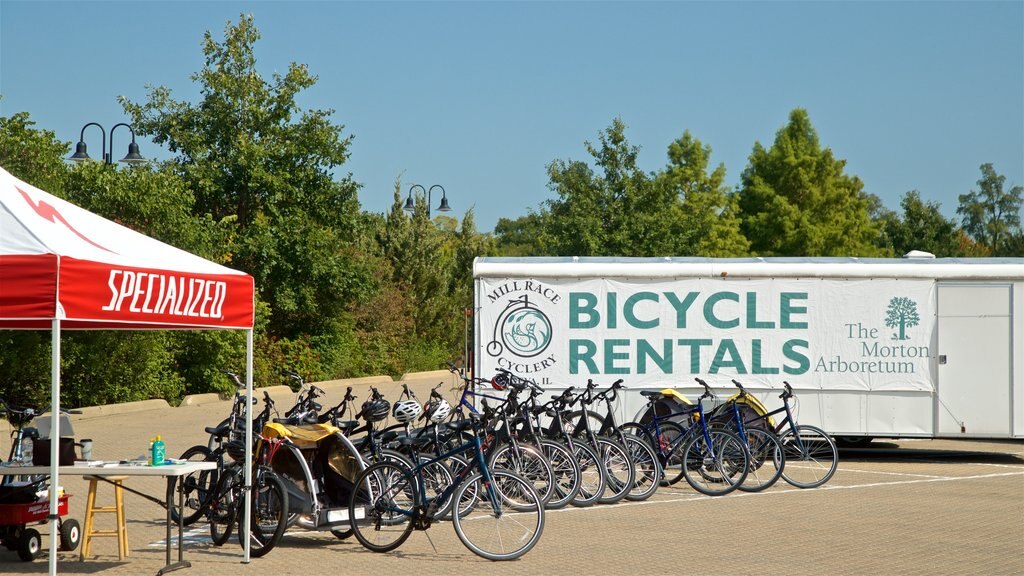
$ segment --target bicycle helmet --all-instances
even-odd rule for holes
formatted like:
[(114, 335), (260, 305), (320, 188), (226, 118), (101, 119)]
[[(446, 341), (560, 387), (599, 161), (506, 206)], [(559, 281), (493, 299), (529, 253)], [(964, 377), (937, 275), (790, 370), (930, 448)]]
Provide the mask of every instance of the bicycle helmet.
[(363, 403), (361, 413), (363, 418), (369, 422), (376, 422), (381, 421), (387, 418), (390, 412), (391, 406), (390, 402), (382, 398), (377, 399), (369, 399)]
[(492, 386), (495, 390), (502, 391), (506, 389), (509, 383), (509, 379), (507, 374), (503, 373), (499, 373), (492, 378), (491, 382)]
[(448, 400), (440, 399), (433, 407), (430, 413), (429, 418), (432, 423), (439, 423), (447, 419), (451, 412), (451, 405), (446, 401)]
[(414, 400), (400, 400), (394, 404), (392, 413), (396, 420), (401, 423), (406, 423), (414, 421), (422, 412), (422, 408), (418, 402)]

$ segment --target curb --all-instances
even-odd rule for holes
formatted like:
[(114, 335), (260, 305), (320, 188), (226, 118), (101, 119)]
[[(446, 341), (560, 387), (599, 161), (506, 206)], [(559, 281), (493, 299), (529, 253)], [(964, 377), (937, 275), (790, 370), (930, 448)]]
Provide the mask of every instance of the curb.
[(160, 399), (147, 400), (107, 405), (85, 407), (78, 409), (82, 413), (74, 415), (73, 420), (81, 420), (106, 416), (116, 414), (120, 414), (154, 410), (169, 409), (170, 407), (166, 400)]

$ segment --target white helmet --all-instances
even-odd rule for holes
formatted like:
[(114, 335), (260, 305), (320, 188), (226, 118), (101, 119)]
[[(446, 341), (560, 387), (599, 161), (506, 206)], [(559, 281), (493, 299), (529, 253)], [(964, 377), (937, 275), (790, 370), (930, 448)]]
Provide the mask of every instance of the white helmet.
[(434, 406), (432, 411), (430, 414), (430, 419), (432, 423), (439, 423), (445, 420), (451, 414), (451, 406), (448, 401), (444, 399), (440, 399)]
[(397, 421), (401, 423), (406, 423), (414, 421), (422, 412), (422, 408), (418, 402), (414, 400), (402, 400), (394, 403), (393, 408), (393, 414)]

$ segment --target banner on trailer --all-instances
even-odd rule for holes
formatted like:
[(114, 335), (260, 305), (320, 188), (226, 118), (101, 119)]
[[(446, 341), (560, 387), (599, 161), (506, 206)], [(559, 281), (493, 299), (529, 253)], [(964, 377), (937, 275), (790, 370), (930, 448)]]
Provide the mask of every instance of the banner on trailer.
[(578, 385), (590, 378), (605, 385), (620, 377), (632, 386), (692, 385), (694, 375), (725, 386), (732, 377), (752, 386), (778, 387), (784, 379), (799, 389), (925, 391), (934, 390), (933, 363), (936, 323), (936, 296), (934, 280), (867, 279), (863, 280), (804, 279), (691, 279), (655, 280), (478, 278), (478, 359), (482, 377), (501, 367), (546, 385)]

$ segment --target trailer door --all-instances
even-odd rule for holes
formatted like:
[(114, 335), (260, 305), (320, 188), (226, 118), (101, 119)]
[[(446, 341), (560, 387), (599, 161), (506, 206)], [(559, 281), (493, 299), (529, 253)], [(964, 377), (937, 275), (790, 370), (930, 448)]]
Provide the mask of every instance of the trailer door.
[(937, 358), (937, 429), (940, 436), (1010, 436), (1012, 403), (1011, 332), (1011, 285), (986, 283), (940, 283), (938, 287)]

